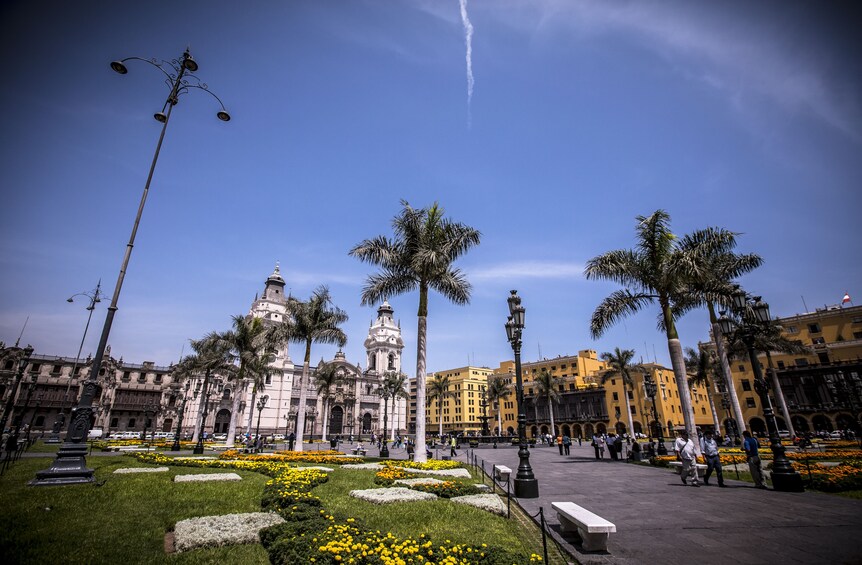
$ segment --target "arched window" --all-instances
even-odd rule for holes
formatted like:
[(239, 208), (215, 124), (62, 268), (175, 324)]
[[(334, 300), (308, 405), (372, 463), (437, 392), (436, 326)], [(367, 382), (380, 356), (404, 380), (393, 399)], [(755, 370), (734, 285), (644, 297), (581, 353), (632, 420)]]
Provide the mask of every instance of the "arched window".
[(395, 354), (391, 352), (388, 356), (388, 370), (395, 370)]
[(376, 369), (376, 356), (374, 353), (370, 353), (369, 356), (369, 369), (372, 370)]

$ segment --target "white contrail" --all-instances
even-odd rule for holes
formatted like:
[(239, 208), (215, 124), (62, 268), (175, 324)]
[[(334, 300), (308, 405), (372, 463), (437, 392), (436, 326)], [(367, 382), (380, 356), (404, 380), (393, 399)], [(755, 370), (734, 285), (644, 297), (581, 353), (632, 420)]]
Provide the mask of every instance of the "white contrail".
[(472, 125), (471, 102), (473, 93), (474, 79), (472, 69), (472, 43), (473, 27), (469, 19), (467, 12), (467, 0), (460, 0), (460, 11), (465, 33), (466, 53), (467, 79), (468, 124), (468, 128)]

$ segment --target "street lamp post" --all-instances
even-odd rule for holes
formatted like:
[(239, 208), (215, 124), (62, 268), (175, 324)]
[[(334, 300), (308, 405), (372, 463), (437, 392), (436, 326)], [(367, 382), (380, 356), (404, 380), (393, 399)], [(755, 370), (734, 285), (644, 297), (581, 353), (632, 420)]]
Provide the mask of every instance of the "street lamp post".
[(22, 349), (17, 346), (17, 342), (15, 347), (5, 350), (9, 355), (18, 357), (18, 364), (12, 388), (9, 394), (0, 423), (0, 433), (5, 432), (10, 413), (13, 410), (15, 398), (20, 384), (23, 378), (25, 369), (29, 363), (34, 348), (29, 345)]
[(487, 387), (484, 385), (482, 385), (481, 390), (481, 396), (479, 404), (483, 414), (480, 418), (482, 422), (482, 435), (486, 436), (490, 435), (490, 432), (488, 424), (488, 420), (487, 409), (489, 405), (487, 398)]
[(257, 401), (256, 405), (258, 412), (257, 424), (256, 426), (255, 441), (259, 443), (259, 438), (260, 422), (262, 411), (265, 407), (269, 399), (269, 395), (262, 395)]
[[(153, 433), (154, 434), (155, 422), (151, 421), (159, 410), (151, 401), (144, 407), (145, 420), (142, 440), (147, 442), (147, 429), (152, 422)], [(154, 435), (153, 435), (153, 440), (154, 442)]]
[[(383, 458), (387, 458), (390, 456), (388, 448), (387, 425), (388, 427), (388, 402), (389, 396), (387, 391), (381, 387), (381, 396), (384, 402), (384, 414), (383, 419), (384, 423), (383, 428), (383, 432), (381, 440), (381, 447), (379, 451), (379, 457)], [(393, 404), (394, 402), (394, 396), (393, 398)]]
[(194, 88), (208, 93), (217, 100), (221, 108), (216, 114), (221, 121), (230, 121), (230, 116), (221, 101), (194, 73), (199, 67), (187, 49), (179, 59), (159, 62), (137, 57), (131, 57), (110, 63), (111, 69), (120, 74), (128, 73), (125, 61), (136, 60), (145, 62), (159, 69), (165, 76), (170, 89), (161, 111), (154, 114), (154, 118), (163, 124), (122, 262), (88, 380), (83, 384), (83, 392), (77, 406), (73, 412), (64, 444), (58, 452), (57, 457), (49, 469), (37, 472), (36, 479), (28, 484), (36, 486), (87, 483), (94, 482), (94, 470), (86, 467), (87, 439), (93, 408), (93, 401), (98, 389), (97, 380), (118, 304), (119, 298), (155, 168), (173, 108), (179, 101), (179, 96)]
[(754, 376), (755, 391), (759, 395), (768, 430), (773, 459), (772, 481), (775, 490), (789, 492), (803, 492), (804, 488), (801, 475), (795, 471), (786, 456), (784, 447), (781, 443), (774, 411), (768, 394), (769, 386), (763, 375), (755, 350), (756, 324), (764, 324), (770, 321), (769, 306), (758, 297), (751, 297), (737, 286), (732, 295), (734, 320), (723, 311), (718, 322), (724, 335), (729, 335), (736, 328), (740, 329), (740, 335), (747, 349)]
[[(73, 303), (76, 296), (86, 296), (90, 302), (86, 308), (88, 312), (88, 316), (79, 349), (74, 362), (63, 400), (63, 404), (58, 419), (59, 426), (54, 433), (58, 435), (66, 421), (66, 407), (70, 406), (69, 399), (72, 380), (75, 378), (84, 345), (95, 306), (104, 297), (100, 290), (101, 280), (99, 279), (97, 286), (93, 291), (77, 293), (67, 298), (67, 302)], [(60, 441), (57, 435), (56, 441)]]
[(658, 388), (656, 384), (648, 374), (644, 381), (645, 390), (647, 395), (651, 400), (652, 404), (653, 419), (656, 427), (657, 443), (657, 455), (667, 455), (668, 453), (664, 442), (663, 433), (663, 429), (658, 417), (656, 402), (655, 398), (656, 398)]
[(171, 451), (180, 451), (181, 448), (180, 443), (183, 419), (187, 400), (188, 392), (192, 382), (187, 379), (182, 392), (182, 399), (178, 415), (178, 422), (174, 440)]
[(530, 456), (527, 444), (526, 431), (526, 415), (524, 409), (524, 401), (520, 353), (522, 342), (522, 332), (525, 326), (525, 309), (521, 304), (521, 299), (517, 294), (517, 290), (513, 290), (507, 300), (510, 314), (505, 325), (508, 340), (512, 346), (515, 359), (516, 385), (516, 395), (518, 406), (519, 467), (514, 482), (515, 496), (519, 498), (539, 498), (538, 482), (530, 465)]

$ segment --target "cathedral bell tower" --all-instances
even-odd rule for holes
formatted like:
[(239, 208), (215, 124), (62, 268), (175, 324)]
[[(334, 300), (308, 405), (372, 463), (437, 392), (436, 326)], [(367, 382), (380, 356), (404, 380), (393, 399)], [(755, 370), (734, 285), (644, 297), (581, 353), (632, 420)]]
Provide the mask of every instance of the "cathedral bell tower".
[(404, 345), (401, 335), (400, 323), (396, 323), (393, 318), (393, 310), (388, 301), (384, 301), (378, 309), (378, 317), (370, 326), (368, 335), (364, 343), (367, 353), (367, 362), (368, 372), (375, 372), (378, 376), (388, 371), (401, 372), (401, 356)]

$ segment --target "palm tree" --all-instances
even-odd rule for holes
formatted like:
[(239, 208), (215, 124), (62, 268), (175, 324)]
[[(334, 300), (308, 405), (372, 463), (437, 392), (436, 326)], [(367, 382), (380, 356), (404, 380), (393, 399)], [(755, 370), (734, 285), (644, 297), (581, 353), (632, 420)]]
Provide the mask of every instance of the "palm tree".
[(493, 402), (497, 402), (498, 424), (498, 435), (502, 435), (502, 401), (509, 396), (511, 392), (508, 384), (505, 378), (501, 375), (496, 375), (489, 379), (487, 393), (489, 401)]
[(347, 336), (339, 326), (348, 320), (348, 316), (343, 310), (334, 306), (328, 288), (322, 284), (314, 291), (308, 301), (303, 302), (291, 297), (287, 302), (287, 313), (285, 317), (292, 320), (292, 327), (290, 331), (290, 341), (305, 344), (305, 353), (302, 373), (299, 384), (300, 393), (296, 424), (296, 450), (302, 452), (306, 406), (307, 386), (312, 344), (317, 343), (335, 344), (342, 348), (347, 342)]
[[(428, 397), (431, 399), (437, 398), (438, 407), (439, 429), (438, 438), (442, 441), (443, 431), (443, 414), (442, 409), (445, 398), (456, 398), (455, 394), (449, 390), (450, 384), (450, 377), (435, 374), (428, 386)], [(419, 414), (417, 408), (417, 420)]]
[(436, 203), (425, 209), (415, 209), (402, 199), (403, 210), (393, 220), (394, 239), (383, 236), (361, 242), (348, 253), (353, 256), (380, 267), (382, 271), (368, 277), (362, 296), (362, 305), (372, 305), (386, 298), (419, 289), (416, 382), (416, 425), (415, 458), (416, 462), (425, 462), (427, 458), (425, 446), (426, 366), (426, 349), (429, 288), (435, 290), (459, 306), (469, 303), (471, 287), (463, 273), (453, 266), (454, 261), (480, 242), (481, 233), (473, 228), (443, 218), (444, 211)]
[(313, 377), (314, 383), (318, 397), (322, 399), (323, 408), (322, 421), (322, 441), (326, 441), (328, 433), (329, 412), (332, 395), (332, 387), (336, 386), (344, 382), (343, 372), (339, 371), (338, 366), (333, 363), (328, 363), (324, 364), (321, 360), (321, 363), (315, 371)]
[[(409, 395), (405, 389), (407, 381), (407, 377), (402, 373), (394, 371), (387, 371), (382, 376), (382, 380), (377, 392), (384, 401), (384, 425), (388, 420), (388, 400), (392, 399), (393, 405), (393, 410), (395, 410), (395, 404), (398, 398), (408, 399)], [(390, 435), (390, 439), (394, 439), (394, 425), (388, 431)], [(388, 439), (384, 437), (383, 439), (384, 443)]]
[(550, 414), (551, 434), (555, 437), (557, 436), (555, 425), (553, 405), (559, 402), (560, 396), (557, 386), (557, 378), (543, 368), (538, 376), (535, 380), (537, 387), (537, 398), (544, 398), (547, 402)]
[[(250, 358), (246, 368), (246, 373), (247, 379), (252, 383), (252, 396), (249, 406), (255, 406), (257, 393), (264, 391), (266, 387), (266, 381), (274, 374), (283, 374), (283, 370), (273, 365), (275, 358), (276, 348), (267, 346), (269, 347), (263, 351), (258, 356)], [(276, 328), (271, 326), (268, 330), (269, 334), (266, 339), (270, 344), (274, 340), (279, 340), (282, 338), (276, 336)], [(247, 430), (252, 429), (254, 410), (252, 408), (249, 412)]]
[[(666, 333), (669, 352), (677, 386), (686, 429), (691, 437), (697, 437), (681, 342), (676, 328), (674, 310), (678, 304), (693, 305), (704, 295), (692, 287), (693, 283), (704, 268), (702, 258), (711, 256), (711, 250), (726, 248), (728, 240), (733, 240), (734, 233), (712, 227), (696, 231), (679, 240), (670, 230), (670, 216), (663, 210), (659, 210), (648, 217), (638, 216), (636, 249), (611, 251), (589, 260), (585, 269), (585, 278), (613, 281), (628, 287), (614, 292), (603, 300), (593, 313), (590, 326), (593, 338), (598, 338), (612, 325), (626, 316), (637, 312), (657, 301), (660, 308), (658, 326)], [(701, 453), (696, 441), (696, 452)]]
[(188, 378), (203, 374), (204, 378), (201, 389), (195, 391), (201, 395), (197, 412), (197, 417), (193, 432), (192, 441), (197, 442), (199, 438), (200, 430), (209, 397), (210, 380), (214, 375), (219, 374), (229, 378), (235, 371), (236, 367), (232, 364), (229, 349), (217, 333), (212, 332), (199, 340), (189, 340), (193, 353), (185, 357), (180, 361), (177, 371)]
[(685, 361), (687, 370), (691, 376), (689, 378), (689, 387), (703, 387), (706, 393), (714, 423), (714, 428), (719, 435), (721, 431), (720, 422), (713, 398), (711, 382), (710, 377), (716, 365), (708, 352), (704, 350), (696, 350), (690, 347), (685, 348), (686, 357)]
[(628, 349), (621, 351), (619, 347), (615, 347), (614, 352), (605, 352), (601, 354), (601, 359), (606, 361), (608, 367), (601, 377), (601, 383), (605, 384), (608, 380), (618, 378), (622, 379), (623, 389), (623, 393), (628, 424), (628, 433), (630, 437), (634, 431), (628, 392), (635, 387), (633, 373), (637, 372), (642, 373), (643, 371), (639, 365), (635, 365), (631, 363), (636, 351)]
[(230, 358), (237, 368), (229, 378), (234, 382), (231, 416), (226, 442), (227, 446), (233, 446), (235, 439), (239, 412), (244, 393), (250, 379), (255, 380), (259, 379), (262, 364), (261, 357), (266, 358), (268, 364), (269, 356), (279, 343), (281, 338), (259, 318), (249, 316), (235, 315), (232, 320), (233, 329), (212, 337), (220, 342), (221, 347), (227, 348), (230, 353)]
[(746, 429), (742, 411), (733, 381), (728, 357), (725, 351), (721, 328), (719, 324), (716, 305), (729, 307), (734, 286), (733, 281), (743, 275), (756, 269), (764, 262), (758, 254), (738, 254), (734, 252), (737, 233), (725, 232), (720, 244), (701, 248), (701, 254), (697, 261), (698, 266), (696, 275), (691, 282), (692, 289), (696, 292), (695, 299), (686, 305), (678, 305), (675, 315), (680, 316), (690, 308), (705, 305), (708, 311), (718, 361), (722, 376), (736, 420), (739, 424), (739, 434)]
[[(798, 340), (790, 340), (783, 335), (783, 327), (771, 320), (766, 323), (749, 324), (749, 327), (754, 329), (754, 346), (756, 351), (763, 351), (767, 358), (768, 372), (771, 376), (774, 395), (791, 436), (795, 433), (780, 383), (771, 356), (772, 352), (787, 354), (811, 354), (811, 351)], [(728, 343), (728, 354), (731, 358), (749, 360), (748, 351), (743, 339), (741, 330), (737, 330), (727, 337)]]

